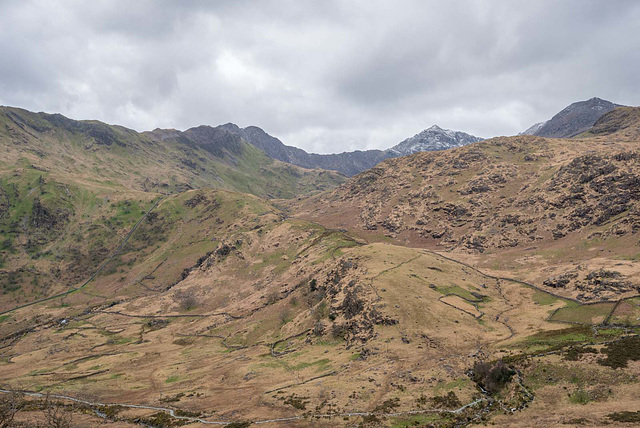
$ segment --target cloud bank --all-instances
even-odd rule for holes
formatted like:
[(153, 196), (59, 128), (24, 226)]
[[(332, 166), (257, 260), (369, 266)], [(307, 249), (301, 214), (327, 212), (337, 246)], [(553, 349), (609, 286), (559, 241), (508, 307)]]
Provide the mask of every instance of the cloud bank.
[(510, 0), (428, 1), (323, 1), (285, 0), (277, 1), (59, 0), (0, 1), (0, 103), (37, 111), (58, 112), (76, 119), (96, 119), (141, 130), (159, 127), (183, 129), (202, 124), (215, 125), (228, 122), (259, 126), (289, 144), (314, 152), (326, 153), (388, 147), (434, 124), (484, 137), (516, 134), (534, 123), (548, 118), (569, 103), (596, 96), (627, 105), (640, 105), (640, 2), (629, 0), (597, 1), (593, 0), (527, 1)]

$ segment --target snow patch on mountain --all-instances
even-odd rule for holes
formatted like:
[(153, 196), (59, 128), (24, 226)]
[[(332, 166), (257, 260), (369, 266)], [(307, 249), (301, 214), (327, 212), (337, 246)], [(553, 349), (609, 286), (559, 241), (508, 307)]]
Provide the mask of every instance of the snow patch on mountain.
[(518, 135), (536, 135), (536, 132), (541, 128), (548, 122), (546, 121), (542, 122), (540, 122), (536, 123), (524, 131), (519, 133)]
[(483, 138), (478, 137), (459, 131), (455, 131), (441, 128), (436, 125), (434, 125), (429, 128), (403, 141), (389, 150), (401, 156), (402, 156), (424, 151), (430, 151), (445, 150), (460, 147), (483, 140)]

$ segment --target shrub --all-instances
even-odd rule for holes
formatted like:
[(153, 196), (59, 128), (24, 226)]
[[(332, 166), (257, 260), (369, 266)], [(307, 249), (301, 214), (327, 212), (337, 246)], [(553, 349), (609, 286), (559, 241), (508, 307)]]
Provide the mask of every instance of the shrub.
[(587, 404), (590, 400), (591, 402), (590, 395), (587, 391), (581, 389), (576, 391), (569, 395), (569, 399), (571, 403), (578, 404), (583, 404), (581, 405)]
[(15, 415), (19, 410), (23, 407), (24, 403), (22, 396), (15, 392), (7, 394), (0, 394), (0, 428), (7, 428), (12, 426)]
[(640, 423), (640, 411), (632, 412), (634, 411), (623, 411), (621, 412), (617, 412), (607, 415), (609, 418), (617, 422)]
[(499, 392), (511, 379), (516, 372), (505, 364), (499, 359), (496, 363), (484, 362), (475, 362), (473, 369), (473, 380), (491, 394)]
[(595, 348), (591, 347), (572, 347), (565, 353), (565, 360), (574, 361), (578, 361), (581, 355), (587, 353), (591, 353), (596, 354), (599, 352)]
[(179, 291), (174, 294), (174, 299), (179, 305), (182, 310), (186, 311), (194, 309), (198, 306), (199, 303), (194, 290), (190, 289), (189, 290)]
[(269, 292), (269, 293), (266, 297), (268, 306), (269, 305), (271, 305), (275, 303), (279, 300), (280, 300), (280, 294), (279, 292), (274, 290), (274, 291)]
[(608, 357), (597, 362), (602, 365), (611, 367), (615, 369), (618, 368), (627, 367), (627, 363), (629, 360), (636, 361), (640, 360), (640, 337), (633, 337), (629, 338), (626, 338), (610, 344), (600, 351)]
[(439, 408), (458, 408), (462, 406), (461, 402), (457, 396), (453, 391), (449, 391), (447, 395), (441, 396), (435, 396), (431, 398), (432, 404), (433, 402), (434, 407)]

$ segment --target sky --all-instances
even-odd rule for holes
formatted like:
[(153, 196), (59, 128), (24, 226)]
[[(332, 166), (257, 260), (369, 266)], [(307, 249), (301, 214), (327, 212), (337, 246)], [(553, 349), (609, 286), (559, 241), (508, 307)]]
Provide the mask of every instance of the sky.
[(434, 124), (483, 137), (517, 134), (534, 123), (548, 119), (570, 103), (596, 97), (627, 105), (640, 105), (640, 0), (452, 0), (448, 1), (372, 0), (191, 1), (187, 0), (0, 0), (0, 104), (65, 115), (74, 119), (95, 119), (141, 131), (159, 128), (185, 129), (204, 124), (213, 126), (230, 122), (258, 126), (288, 144), (318, 153), (388, 148)]

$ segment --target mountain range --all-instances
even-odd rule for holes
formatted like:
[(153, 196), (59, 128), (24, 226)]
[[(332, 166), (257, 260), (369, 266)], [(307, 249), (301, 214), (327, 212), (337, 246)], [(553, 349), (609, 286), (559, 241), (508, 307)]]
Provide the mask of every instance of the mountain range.
[(420, 151), (444, 150), (457, 147), (483, 140), (482, 139), (462, 132), (443, 129), (435, 125), (406, 140), (387, 150), (371, 150), (347, 152), (336, 154), (312, 154), (298, 148), (286, 145), (276, 138), (268, 134), (260, 128), (253, 126), (241, 128), (234, 124), (226, 124), (214, 128), (216, 132), (239, 136), (264, 152), (272, 158), (306, 168), (317, 168), (338, 171), (348, 176), (352, 176), (374, 166), (385, 159), (408, 155)]
[[(638, 424), (640, 341), (640, 107), (617, 107), (599, 117), (592, 126), (569, 139), (526, 135), (492, 138), (467, 144), (477, 138), (433, 127), (399, 144), (391, 157), (349, 178), (336, 171), (305, 168), (270, 157), (255, 141), (284, 156), (294, 152), (256, 127), (201, 126), (182, 131), (162, 129), (141, 133), (122, 127), (5, 107), (0, 110), (0, 415), (18, 427), (40, 426), (40, 421), (70, 421), (65, 426), (155, 427), (279, 425), (333, 427), (613, 426)], [(449, 150), (422, 151), (460, 144)]]

